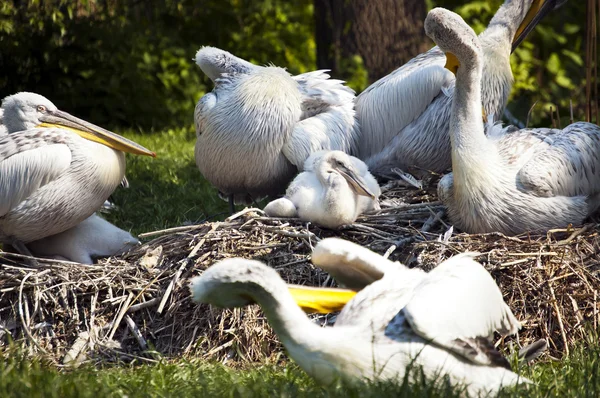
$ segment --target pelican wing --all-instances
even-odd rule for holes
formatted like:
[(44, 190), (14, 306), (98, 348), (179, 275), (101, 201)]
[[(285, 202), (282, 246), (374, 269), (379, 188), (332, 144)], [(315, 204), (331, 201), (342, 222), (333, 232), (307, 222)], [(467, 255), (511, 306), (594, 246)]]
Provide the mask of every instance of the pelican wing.
[(354, 116), (354, 92), (343, 84), (343, 81), (332, 79), (323, 71), (315, 71), (292, 77), (297, 81), (302, 99), (302, 115), (295, 127), (290, 138), (285, 144), (282, 150), (287, 159), (302, 171), (305, 160), (313, 153), (320, 150), (340, 150), (347, 153), (356, 153), (359, 134), (359, 128)]
[(207, 112), (214, 108), (217, 102), (217, 98), (213, 91), (202, 96), (196, 105), (194, 113), (194, 120), (195, 124), (196, 136), (199, 137), (202, 133), (205, 127), (205, 116)]
[(321, 113), (327, 109), (334, 106), (342, 106), (354, 103), (355, 94), (352, 89), (344, 85), (344, 81), (335, 79), (331, 79), (329, 74), (326, 73), (330, 70), (318, 70), (294, 76), (292, 77), (298, 83), (298, 87), (302, 97), (302, 109), (303, 113), (301, 119), (305, 119)]
[(390, 74), (375, 82), (356, 98), (356, 116), (361, 126), (361, 136), (359, 146), (360, 158), (365, 159), (379, 152), (408, 125), (419, 117), (438, 95), (450, 95), (450, 91), (444, 89), (453, 87), (455, 78), (451, 72), (444, 68), (446, 58), (444, 54), (437, 46), (432, 49), (414, 58), (407, 63)]
[(392, 321), (386, 330), (386, 334), (393, 338), (397, 327), (408, 322), (414, 332), (423, 338), (444, 347), (477, 363), (489, 365), (497, 364), (506, 365), (491, 349), (490, 342), (495, 330), (504, 335), (516, 333), (521, 326), (505, 303), (498, 287), (490, 275), (483, 266), (474, 260), (472, 252), (455, 256), (441, 264), (427, 275), (414, 289), (413, 296), (408, 303)]
[(600, 192), (600, 136), (600, 127), (589, 123), (579, 122), (570, 125), (561, 131), (552, 135), (552, 140), (547, 140), (547, 144), (544, 150), (538, 151), (521, 169), (518, 174), (519, 181), (524, 187), (537, 195), (546, 197), (555, 196), (566, 196), (593, 195)]
[(3, 115), (4, 111), (1, 107), (0, 110), (0, 137), (4, 136), (4, 135), (8, 134), (8, 131), (5, 125), (3, 119)]
[(550, 148), (556, 137), (562, 131), (557, 129), (549, 129), (545, 128), (539, 129), (520, 129), (511, 125), (504, 127), (499, 123), (492, 126), (488, 125), (486, 128), (486, 134), (490, 140), (495, 141), (500, 155), (507, 166), (515, 168), (519, 170), (531, 160), (536, 154), (541, 153)]
[(0, 217), (5, 215), (27, 198), (34, 192), (50, 182), (56, 179), (67, 170), (71, 162), (71, 151), (67, 145), (61, 142), (59, 134), (53, 135), (55, 131), (48, 129), (35, 129), (16, 133), (0, 138), (0, 188)]

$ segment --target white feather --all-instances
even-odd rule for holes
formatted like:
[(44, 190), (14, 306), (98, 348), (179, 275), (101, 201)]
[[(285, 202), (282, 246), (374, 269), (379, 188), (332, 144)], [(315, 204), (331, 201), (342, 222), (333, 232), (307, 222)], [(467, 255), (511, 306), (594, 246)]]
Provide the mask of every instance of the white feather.
[(129, 233), (119, 228), (100, 217), (94, 214), (74, 227), (61, 233), (32, 242), (27, 245), (32, 254), (39, 257), (60, 258), (84, 264), (92, 264), (95, 258), (120, 255), (141, 243)]

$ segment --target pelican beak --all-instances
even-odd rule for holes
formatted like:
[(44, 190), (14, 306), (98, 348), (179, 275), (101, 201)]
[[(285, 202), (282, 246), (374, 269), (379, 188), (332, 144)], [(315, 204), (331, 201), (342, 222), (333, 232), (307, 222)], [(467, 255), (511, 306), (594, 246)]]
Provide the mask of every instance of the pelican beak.
[(57, 110), (55, 111), (49, 111), (40, 118), (41, 123), (36, 127), (45, 127), (67, 129), (77, 134), (86, 139), (105, 145), (109, 147), (123, 152), (127, 152), (135, 154), (156, 157), (155, 153), (132, 141), (114, 133), (62, 111)]
[(362, 178), (356, 174), (353, 170), (349, 169), (344, 166), (337, 166), (336, 169), (346, 180), (355, 193), (359, 195), (370, 197), (371, 199), (375, 199), (375, 195), (366, 187), (366, 184)]
[(564, 3), (565, 1), (550, 0), (533, 0), (532, 4), (523, 21), (518, 28), (513, 40), (511, 52), (515, 50), (515, 49), (535, 27), (546, 14)]
[(445, 54), (447, 59), (446, 63), (444, 67), (450, 71), (455, 75), (457, 71), (460, 64), (460, 63), (458, 59), (453, 53), (448, 52), (446, 53)]
[(356, 295), (355, 291), (344, 289), (311, 287), (295, 285), (288, 285), (288, 289), (295, 301), (301, 309), (307, 313), (320, 313), (324, 314), (339, 311)]

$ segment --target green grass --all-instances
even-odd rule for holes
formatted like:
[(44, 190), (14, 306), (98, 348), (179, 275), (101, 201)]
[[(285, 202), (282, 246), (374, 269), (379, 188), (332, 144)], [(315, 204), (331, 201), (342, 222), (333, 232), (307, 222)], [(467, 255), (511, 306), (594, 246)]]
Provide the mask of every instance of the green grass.
[[(0, 396), (23, 397), (185, 397), (260, 397), (264, 396), (277, 397), (444, 397), (456, 396), (460, 390), (441, 380), (436, 385), (424, 379), (412, 384), (400, 380), (396, 383), (361, 383), (353, 385), (340, 383), (327, 387), (321, 387), (293, 364), (283, 366), (271, 365), (256, 366), (246, 370), (233, 370), (222, 365), (194, 360), (165, 361), (154, 365), (125, 365), (102, 368), (86, 367), (71, 371), (59, 370), (38, 360), (29, 360), (15, 353), (15, 355), (4, 355), (5, 360), (0, 363)], [(534, 381), (536, 385), (503, 390), (500, 397), (600, 397), (600, 346), (583, 343), (572, 352), (571, 358), (558, 362), (543, 361), (530, 367), (522, 365), (522, 373)]]
[(201, 175), (194, 161), (195, 134), (192, 127), (151, 134), (144, 134), (128, 131), (119, 133), (156, 152), (157, 158), (127, 154), (127, 177), (130, 183), (130, 189), (118, 188), (113, 195), (114, 202), (118, 206), (117, 210), (107, 215), (107, 219), (123, 229), (129, 230), (136, 234), (149, 231), (182, 225), (189, 222), (196, 223), (204, 221), (209, 217), (221, 219), (228, 214), (228, 204), (217, 196), (217, 191)]

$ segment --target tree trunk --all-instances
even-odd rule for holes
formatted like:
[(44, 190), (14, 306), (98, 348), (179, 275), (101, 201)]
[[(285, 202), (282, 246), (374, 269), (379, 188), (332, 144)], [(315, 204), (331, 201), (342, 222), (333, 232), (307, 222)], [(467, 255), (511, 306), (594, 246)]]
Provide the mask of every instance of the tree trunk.
[(344, 72), (341, 67), (342, 59), (360, 55), (368, 74), (370, 83), (386, 75), (420, 53), (426, 51), (431, 45), (424, 32), (423, 25), (426, 14), (425, 0), (314, 0), (316, 29), (317, 63), (318, 68), (331, 69), (335, 75), (344, 77)]

